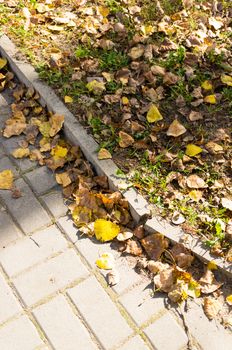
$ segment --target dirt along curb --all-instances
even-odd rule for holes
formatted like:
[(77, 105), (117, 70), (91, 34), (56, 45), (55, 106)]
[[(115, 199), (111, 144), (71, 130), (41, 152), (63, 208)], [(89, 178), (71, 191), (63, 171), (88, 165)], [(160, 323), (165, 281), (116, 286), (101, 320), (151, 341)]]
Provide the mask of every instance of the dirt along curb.
[(82, 125), (78, 122), (74, 116), (57, 96), (51, 88), (47, 86), (44, 82), (40, 80), (38, 75), (30, 64), (21, 60), (19, 51), (10, 39), (6, 35), (0, 37), (0, 54), (7, 59), (12, 70), (21, 82), (28, 87), (33, 86), (40, 96), (40, 102), (43, 107), (47, 107), (50, 112), (65, 115), (64, 129), (64, 133), (68, 141), (73, 144), (79, 145), (88, 161), (92, 164), (98, 175), (105, 175), (108, 177), (109, 185), (112, 190), (120, 190), (128, 201), (130, 206), (132, 216), (135, 221), (139, 222), (141, 218), (148, 216), (152, 213), (152, 218), (146, 221), (145, 228), (149, 233), (157, 232), (161, 233), (174, 243), (182, 243), (193, 252), (192, 253), (205, 263), (214, 260), (220, 270), (229, 277), (232, 278), (232, 266), (219, 257), (212, 256), (208, 249), (204, 247), (201, 241), (190, 236), (190, 238), (187, 242), (182, 240), (184, 233), (182, 229), (169, 223), (155, 215), (155, 207), (150, 205), (135, 189), (131, 187), (125, 190), (121, 190), (122, 184), (125, 184), (125, 180), (120, 178), (116, 175), (118, 168), (112, 160), (99, 160), (96, 152), (98, 145), (91, 135), (88, 134)]

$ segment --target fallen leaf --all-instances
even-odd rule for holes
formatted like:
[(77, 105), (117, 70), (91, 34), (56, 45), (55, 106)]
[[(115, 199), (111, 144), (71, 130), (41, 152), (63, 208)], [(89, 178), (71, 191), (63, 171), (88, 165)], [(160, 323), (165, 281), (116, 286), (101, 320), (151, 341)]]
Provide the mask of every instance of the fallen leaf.
[(113, 286), (119, 283), (120, 279), (120, 276), (118, 271), (114, 268), (107, 274), (106, 278), (107, 276), (108, 285)]
[(199, 188), (206, 188), (208, 187), (204, 180), (197, 175), (195, 174), (188, 176), (186, 180), (187, 186), (190, 188), (194, 188), (198, 189)]
[(202, 148), (200, 148), (200, 147), (193, 144), (188, 144), (186, 147), (185, 155), (186, 153), (186, 155), (191, 157), (195, 156), (200, 153), (202, 152)]
[(7, 64), (7, 59), (3, 58), (0, 58), (0, 69), (4, 68)]
[(107, 159), (111, 159), (112, 157), (111, 153), (106, 149), (105, 148), (101, 148), (98, 153), (98, 159), (100, 160)]
[(104, 82), (100, 82), (96, 80), (93, 80), (87, 84), (86, 87), (87, 89), (95, 95), (101, 95), (106, 88), (105, 89), (105, 85)]
[(62, 173), (57, 173), (55, 176), (57, 183), (63, 185), (61, 186), (66, 187), (72, 183), (72, 181), (70, 177), (68, 172), (64, 172)]
[(229, 86), (232, 86), (232, 76), (227, 75), (223, 74), (221, 77), (221, 81), (225, 84)]
[(148, 268), (150, 272), (151, 272), (155, 274), (156, 274), (164, 270), (165, 270), (171, 266), (169, 264), (163, 263), (159, 261), (150, 260), (147, 265)]
[(202, 113), (194, 111), (191, 111), (189, 115), (189, 120), (191, 121), (195, 121), (203, 119), (203, 117)]
[(199, 283), (201, 287), (201, 292), (205, 294), (209, 294), (212, 293), (218, 289), (222, 286), (222, 283), (220, 283), (216, 280), (212, 270), (207, 269), (203, 276), (200, 278)]
[(149, 235), (141, 240), (142, 245), (150, 258), (154, 260), (158, 260), (162, 254), (167, 248), (169, 244), (167, 239), (165, 238), (163, 234), (159, 233), (156, 233)]
[(217, 100), (216, 101), (216, 96), (214, 95), (209, 95), (204, 98), (204, 102), (211, 104), (216, 104)]
[(29, 148), (17, 148), (19, 149), (15, 149), (12, 153), (13, 157), (16, 158), (25, 158), (29, 156), (30, 152)]
[[(62, 115), (54, 114), (54, 116), (53, 114), (49, 120), (51, 127), (49, 131), (49, 135), (52, 137), (54, 137), (61, 129), (63, 125), (64, 121), (64, 116)], [(45, 136), (47, 135), (42, 135)]]
[(223, 147), (220, 145), (212, 141), (208, 142), (205, 146), (205, 148), (212, 154), (216, 154), (223, 151)]
[(133, 145), (134, 141), (134, 138), (125, 132), (121, 131), (119, 133), (119, 146), (122, 148), (126, 148)]
[(213, 261), (208, 262), (207, 267), (208, 270), (217, 270), (217, 266), (216, 262), (212, 260)]
[(78, 228), (83, 226), (90, 222), (92, 217), (92, 212), (89, 208), (78, 206), (74, 206), (74, 208), (69, 207), (70, 210), (72, 215), (72, 218), (75, 224)]
[(203, 308), (205, 313), (209, 320), (215, 319), (220, 310), (221, 306), (219, 302), (218, 301), (208, 297), (205, 297), (204, 300)]
[(94, 232), (97, 239), (104, 242), (113, 240), (119, 233), (120, 231), (120, 227), (116, 224), (110, 221), (103, 219), (97, 219), (94, 223)]
[(22, 194), (20, 189), (15, 187), (11, 189), (12, 193), (12, 198), (16, 198), (15, 199), (22, 197)]
[(232, 306), (232, 294), (231, 294), (227, 296), (226, 299), (227, 303), (231, 306)]
[(134, 240), (129, 239), (129, 240), (126, 241), (126, 247), (125, 252), (129, 254), (131, 254), (135, 256), (138, 256), (142, 255), (143, 252), (141, 246), (139, 242)]
[(178, 225), (180, 225), (186, 221), (183, 215), (178, 212), (174, 212), (171, 220), (173, 224)]
[(212, 90), (213, 89), (213, 85), (212, 84), (209, 80), (205, 80), (201, 85), (202, 88), (207, 91), (208, 90)]
[(175, 280), (175, 276), (174, 269), (171, 265), (167, 268), (162, 270), (155, 276), (154, 275), (153, 283), (154, 281), (154, 286), (155, 292), (157, 289), (168, 293), (172, 290)]
[(125, 96), (124, 95), (121, 99), (122, 104), (124, 105), (128, 105), (129, 103), (129, 99)]
[(190, 267), (194, 259), (190, 252), (184, 245), (180, 243), (176, 243), (172, 248), (170, 251), (178, 266), (182, 269), (186, 269)]
[(193, 190), (188, 193), (189, 196), (192, 200), (197, 202), (202, 199), (203, 194), (202, 191), (197, 190)]
[(12, 188), (13, 186), (13, 175), (12, 171), (7, 169), (8, 170), (2, 170), (4, 171), (0, 172), (0, 189), (3, 190), (7, 190)]
[(73, 102), (73, 98), (70, 96), (66, 95), (64, 98), (64, 102), (67, 103), (72, 103)]
[(167, 135), (170, 136), (177, 137), (183, 134), (187, 131), (185, 127), (176, 119), (170, 124), (170, 125), (167, 131)]
[(57, 145), (51, 150), (51, 155), (55, 158), (53, 159), (65, 158), (68, 152), (68, 149), (64, 147)]
[(221, 199), (221, 203), (223, 207), (231, 211), (232, 211), (232, 200), (228, 198), (225, 198), (225, 197)]
[(141, 57), (143, 56), (144, 52), (144, 47), (142, 46), (136, 46), (138, 47), (134, 47), (129, 51), (128, 55), (128, 57), (129, 55), (132, 60), (136, 60)]
[(224, 22), (220, 21), (214, 17), (209, 17), (208, 21), (211, 26), (216, 30), (220, 29), (223, 25), (223, 23)]
[(180, 79), (180, 77), (170, 72), (166, 72), (168, 73), (165, 73), (163, 80), (163, 83), (169, 85), (173, 85), (177, 83)]
[(149, 109), (147, 113), (147, 120), (149, 123), (153, 123), (163, 119), (163, 118), (158, 109), (156, 105), (154, 104), (152, 104)]
[(115, 262), (113, 255), (110, 253), (103, 253), (96, 261), (95, 263), (100, 269), (109, 270), (113, 269)]
[(117, 236), (117, 240), (120, 241), (125, 241), (133, 237), (133, 233), (129, 231), (125, 231), (123, 232), (118, 234)]
[(5, 124), (5, 128), (3, 134), (4, 137), (8, 138), (12, 136), (19, 135), (25, 130), (27, 125), (26, 123), (26, 119), (24, 115), (21, 111), (15, 111), (13, 114), (13, 116), (7, 120), (6, 120)]

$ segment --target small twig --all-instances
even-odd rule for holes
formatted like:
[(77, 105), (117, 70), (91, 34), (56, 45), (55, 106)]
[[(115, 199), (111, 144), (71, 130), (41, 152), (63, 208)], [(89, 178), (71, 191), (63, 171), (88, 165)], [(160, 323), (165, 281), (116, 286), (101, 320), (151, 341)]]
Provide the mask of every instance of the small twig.
[[(184, 313), (182, 309), (181, 304), (178, 305), (180, 306), (176, 309), (183, 322), (184, 329), (187, 337), (188, 338), (187, 349), (190, 350), (194, 350), (195, 348), (191, 334), (188, 326), (187, 323)], [(187, 308), (187, 299), (185, 302), (185, 308)]]

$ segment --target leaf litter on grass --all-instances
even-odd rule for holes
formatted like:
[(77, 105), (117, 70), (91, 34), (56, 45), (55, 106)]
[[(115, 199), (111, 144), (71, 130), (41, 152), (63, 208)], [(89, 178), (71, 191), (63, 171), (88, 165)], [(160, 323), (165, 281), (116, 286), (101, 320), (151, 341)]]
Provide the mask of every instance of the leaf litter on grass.
[[(1, 11), (6, 11), (6, 16), (11, 23), (20, 23), (25, 29), (16, 31), (2, 26), (17, 42), (24, 45), (24, 51), (34, 64), (38, 63), (41, 76), (49, 82), (63, 99), (70, 97), (68, 106), (82, 123), (90, 129), (98, 142), (101, 152), (99, 157), (112, 157), (127, 175), (130, 181), (155, 204), (160, 215), (175, 221), (189, 234), (200, 237), (212, 252), (231, 261), (230, 205), (231, 197), (231, 139), (230, 135), (231, 117), (231, 49), (230, 20), (231, 8), (229, 2), (218, 3), (216, 15), (212, 15), (211, 3), (193, 5), (180, 2), (167, 7), (167, 2), (160, 1), (161, 8), (150, 7), (150, 1), (140, 2), (136, 6), (131, 2), (116, 2), (107, 0), (80, 4), (68, 1), (33, 4), (27, 1), (23, 2), (28, 11), (15, 5), (13, 13), (7, 12), (7, 3), (1, 6)], [(47, 118), (36, 102), (36, 95), (25, 106), (25, 117), (20, 113), (22, 109), (16, 106), (12, 107), (12, 117), (5, 132), (7, 137), (25, 133), (30, 145), (35, 145), (37, 136), (39, 145), (38, 150), (31, 150), (29, 157), (60, 173), (59, 180), (66, 195), (73, 195), (74, 202), (70, 206), (74, 221), (81, 230), (90, 236), (94, 235), (93, 221), (101, 219), (120, 225), (128, 225), (130, 218), (128, 207), (123, 207), (119, 194), (113, 198), (108, 189), (99, 196), (97, 185), (105, 180), (85, 181), (93, 175), (91, 167), (80, 156), (80, 150), (74, 149), (56, 135), (62, 125), (52, 125), (52, 115)], [(189, 285), (176, 276), (178, 269), (169, 273), (175, 276), (172, 293), (183, 299), (188, 293)], [(123, 243), (125, 252), (140, 256), (143, 251), (140, 241), (134, 236)], [(6, 84), (13, 86), (12, 77), (3, 62), (1, 85), (3, 90)], [(14, 91), (15, 100), (20, 104), (25, 90), (22, 86)], [(33, 117), (26, 128), (24, 119), (33, 107)], [(35, 44), (32, 39), (35, 31), (41, 40)], [(74, 168), (68, 168), (71, 162), (76, 162)], [(40, 50), (45, 45), (47, 50)], [(133, 167), (136, 171), (128, 172)], [(57, 17), (57, 7), (60, 11)], [(65, 173), (62, 177), (63, 166)]]

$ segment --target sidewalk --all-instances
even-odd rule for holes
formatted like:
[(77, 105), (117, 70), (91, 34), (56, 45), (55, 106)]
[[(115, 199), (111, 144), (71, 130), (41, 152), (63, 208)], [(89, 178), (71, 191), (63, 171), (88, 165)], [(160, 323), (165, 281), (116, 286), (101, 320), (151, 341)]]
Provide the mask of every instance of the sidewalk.
[[(164, 296), (159, 294), (152, 298), (152, 287), (149, 279), (134, 272), (135, 259), (122, 257), (106, 243), (101, 245), (92, 239), (77, 236), (77, 230), (66, 215), (67, 209), (63, 202), (61, 190), (57, 185), (52, 173), (45, 167), (39, 167), (28, 159), (20, 160), (12, 158), (10, 154), (18, 145), (20, 137), (5, 139), (0, 136), (0, 171), (11, 169), (16, 177), (15, 185), (22, 193), (22, 197), (13, 199), (11, 191), (0, 191), (0, 350), (33, 350), (37, 349), (78, 350), (104, 349), (137, 350), (153, 349), (162, 350), (185, 350), (189, 340), (182, 320), (175, 311), (167, 309)], [(217, 350), (222, 346), (224, 350), (231, 349), (232, 338), (228, 331), (213, 321), (209, 322), (202, 310), (202, 306), (193, 302), (185, 315), (194, 349)], [(101, 252), (111, 252), (115, 257), (121, 281), (112, 288), (108, 287), (105, 278), (105, 272), (96, 268), (95, 261)], [(0, 93), (0, 129), (2, 129), (4, 122), (10, 115), (9, 105), (11, 98), (8, 92)]]

